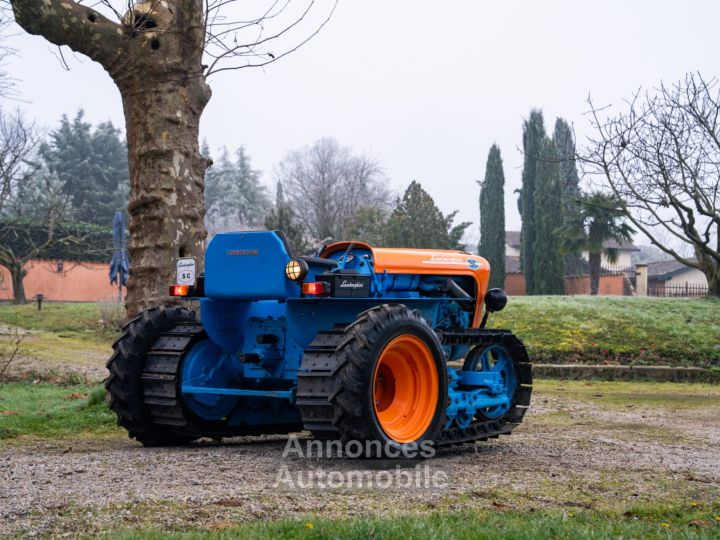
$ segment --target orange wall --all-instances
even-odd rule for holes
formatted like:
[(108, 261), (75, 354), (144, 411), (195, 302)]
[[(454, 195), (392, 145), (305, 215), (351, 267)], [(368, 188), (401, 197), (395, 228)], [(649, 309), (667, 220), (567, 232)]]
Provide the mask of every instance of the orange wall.
[(510, 273), (506, 274), (504, 288), (508, 296), (522, 296), (526, 295), (526, 286), (525, 282), (524, 275), (519, 273)]
[[(622, 275), (600, 276), (599, 295), (616, 295), (620, 296), (624, 295), (624, 278)], [(590, 295), (590, 280), (589, 276), (565, 277), (565, 295)], [(521, 296), (526, 294), (526, 288), (524, 275), (519, 273), (513, 273), (511, 274), (506, 274), (505, 285), (505, 290), (509, 296), (517, 295)]]
[[(624, 275), (609, 275), (600, 277), (599, 288), (599, 295), (609, 295), (622, 296), (625, 294)], [(569, 295), (578, 294), (590, 294), (590, 276), (573, 277), (565, 278), (565, 293)]]
[[(30, 300), (39, 293), (43, 294), (46, 300), (59, 301), (105, 301), (117, 299), (117, 285), (110, 285), (108, 276), (109, 268), (109, 263), (80, 263), (69, 261), (63, 261), (63, 272), (57, 272), (57, 261), (51, 260), (31, 260), (26, 267), (28, 272), (24, 280), (26, 297)], [(12, 300), (13, 296), (11, 277), (7, 269), (0, 267), (0, 300)]]

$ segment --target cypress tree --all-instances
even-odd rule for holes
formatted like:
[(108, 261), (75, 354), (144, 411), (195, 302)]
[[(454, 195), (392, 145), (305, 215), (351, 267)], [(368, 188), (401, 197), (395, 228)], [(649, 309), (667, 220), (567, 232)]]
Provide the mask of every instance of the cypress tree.
[(535, 216), (534, 222), (535, 240), (533, 247), (533, 253), (534, 283), (533, 294), (564, 294), (564, 281), (563, 277), (564, 261), (561, 252), (561, 241), (559, 230), (563, 224), (563, 218), (562, 213), (558, 211), (562, 202), (562, 190), (559, 159), (557, 150), (552, 140), (546, 139), (543, 144), (537, 168), (537, 172), (533, 203)]
[(534, 256), (534, 246), (536, 237), (534, 200), (538, 163), (544, 140), (548, 137), (545, 133), (542, 111), (536, 109), (531, 111), (529, 118), (524, 122), (523, 137), (523, 146), (524, 160), (522, 176), (522, 184), (518, 204), (522, 220), (520, 258), (521, 268), (524, 274), (528, 294), (536, 294)]
[[(557, 149), (559, 161), (562, 192), (563, 228), (567, 231), (575, 229), (577, 234), (581, 234), (583, 229), (580, 200), (581, 200), (581, 191), (579, 185), (579, 177), (575, 158), (576, 154), (575, 143), (570, 125), (563, 118), (557, 118), (553, 138)], [(565, 275), (576, 275), (584, 272), (586, 264), (578, 250), (567, 252), (564, 257), (564, 269)]]
[(480, 199), (480, 233), (479, 254), (489, 261), (491, 269), (489, 287), (504, 287), (505, 277), (505, 226), (504, 203), (504, 176), (502, 159), (500, 149), (494, 143), (489, 152), (486, 167), (485, 178), (481, 184)]

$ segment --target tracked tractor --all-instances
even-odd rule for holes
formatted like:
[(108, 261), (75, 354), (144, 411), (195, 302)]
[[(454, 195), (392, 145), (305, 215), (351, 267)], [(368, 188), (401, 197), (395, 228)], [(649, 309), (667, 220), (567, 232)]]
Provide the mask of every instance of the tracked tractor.
[(178, 259), (177, 283), (169, 287), (171, 296), (199, 300), (199, 320), (194, 311), (179, 306), (150, 308), (126, 324), (107, 365), (110, 375), (105, 383), (120, 425), (145, 446), (185, 444), (202, 437), (218, 439), (246, 435), (309, 431), (314, 437), (344, 441), (379, 441), (386, 449), (425, 444), (440, 446), (492, 438), (509, 433), (521, 422), (529, 405), (532, 386), (531, 368), (525, 347), (510, 331), (485, 328), (489, 313), (503, 309), (507, 299), (502, 289), (487, 290), (490, 268), (486, 259), (459, 251), (375, 248), (363, 242), (340, 242), (325, 246), (314, 255), (293, 257), (282, 233), (274, 231), (217, 234), (206, 249), (203, 274), (197, 274), (197, 260)]

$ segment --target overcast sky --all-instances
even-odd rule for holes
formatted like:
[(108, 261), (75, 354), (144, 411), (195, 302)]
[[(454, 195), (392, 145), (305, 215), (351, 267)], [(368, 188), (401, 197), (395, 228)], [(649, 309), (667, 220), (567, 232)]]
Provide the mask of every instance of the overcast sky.
[[(638, 87), (679, 79), (687, 71), (698, 70), (707, 78), (719, 75), (720, 67), (716, 36), (720, 12), (718, 0), (688, 1), (652, 0), (558, 1), (516, 0), (500, 2), (472, 1), (342, 0), (327, 28), (298, 52), (262, 70), (242, 70), (219, 74), (210, 80), (214, 93), (202, 120), (202, 134), (214, 149), (223, 144), (232, 149), (244, 145), (268, 187), (272, 186), (272, 170), (287, 151), (310, 144), (319, 137), (332, 136), (361, 152), (368, 153), (381, 161), (395, 191), (402, 192), (412, 179), (419, 180), (445, 213), (458, 208), (460, 219), (478, 223), (478, 180), (483, 178), (487, 153), (493, 141), (500, 146), (505, 164), (507, 225), (510, 230), (521, 227), (513, 190), (519, 187), (522, 161), (520, 152), (522, 123), (532, 107), (542, 108), (548, 133), (559, 115), (573, 124), (581, 143), (588, 130), (586, 99), (590, 93), (597, 103), (618, 105)], [(44, 126), (53, 127), (63, 113), (71, 115), (82, 106), (90, 122), (109, 120), (124, 127), (119, 94), (103, 69), (83, 57), (69, 58), (70, 72), (63, 69), (51, 46), (41, 38), (19, 34), (10, 41), (19, 51), (8, 67), (25, 102), (19, 105)]]

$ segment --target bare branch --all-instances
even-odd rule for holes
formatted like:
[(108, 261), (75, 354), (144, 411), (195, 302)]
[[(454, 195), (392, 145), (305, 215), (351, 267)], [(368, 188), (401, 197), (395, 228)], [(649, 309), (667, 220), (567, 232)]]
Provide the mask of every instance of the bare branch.
[[(654, 91), (638, 92), (628, 101), (623, 112), (612, 115), (607, 108), (599, 108), (589, 99), (591, 123), (596, 133), (590, 138), (581, 161), (587, 172), (618, 196), (630, 221), (664, 252), (686, 265), (702, 270), (708, 278), (711, 291), (720, 292), (720, 139), (718, 120), (720, 116), (720, 89), (716, 80), (706, 81), (698, 74), (688, 74), (683, 81), (670, 85), (662, 84)], [(689, 244), (694, 250), (695, 258), (682, 256), (677, 247)], [(675, 243), (668, 243), (664, 235), (674, 238)]]
[[(110, 20), (94, 9), (71, 0), (44, 0), (40, 3), (36, 0), (11, 0), (16, 22), (31, 34), (40, 35), (56, 45), (67, 45), (72, 49), (85, 55), (107, 67), (111, 65), (121, 56), (125, 39), (125, 33), (121, 25)], [(67, 28), (73, 28), (73, 32), (68, 32)]]

